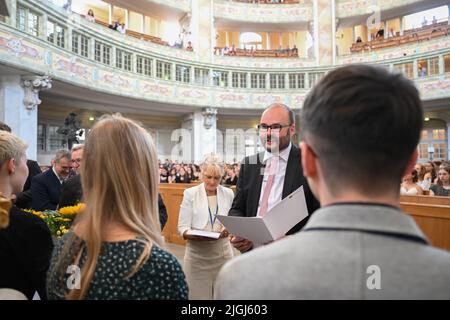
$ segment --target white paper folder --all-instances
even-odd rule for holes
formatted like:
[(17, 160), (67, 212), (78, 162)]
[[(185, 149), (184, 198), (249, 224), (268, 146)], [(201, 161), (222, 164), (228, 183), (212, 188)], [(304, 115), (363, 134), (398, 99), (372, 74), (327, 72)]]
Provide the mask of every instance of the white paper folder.
[(250, 217), (218, 216), (220, 221), (231, 234), (250, 240), (257, 244), (264, 244), (278, 239), (282, 237), (293, 227), (308, 216), (308, 212), (304, 193), (303, 186), (302, 186), (275, 205), (263, 218), (259, 217)]

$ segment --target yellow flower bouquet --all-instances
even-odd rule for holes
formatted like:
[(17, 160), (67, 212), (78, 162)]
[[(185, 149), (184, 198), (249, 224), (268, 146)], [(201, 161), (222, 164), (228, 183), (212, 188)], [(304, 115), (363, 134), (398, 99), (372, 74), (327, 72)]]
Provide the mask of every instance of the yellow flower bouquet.
[(38, 211), (30, 210), (24, 210), (36, 215), (44, 220), (48, 226), (51, 232), (51, 234), (57, 238), (59, 238), (70, 230), (70, 228), (77, 214), (83, 211), (86, 205), (81, 203), (74, 206), (64, 207), (57, 210), (46, 210), (42, 212)]

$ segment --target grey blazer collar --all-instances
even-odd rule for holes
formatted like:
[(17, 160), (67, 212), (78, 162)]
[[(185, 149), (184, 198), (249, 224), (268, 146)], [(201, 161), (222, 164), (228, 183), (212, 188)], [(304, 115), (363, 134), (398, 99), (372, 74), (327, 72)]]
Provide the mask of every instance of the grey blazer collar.
[(428, 244), (428, 240), (411, 217), (406, 214), (399, 209), (391, 206), (374, 204), (352, 203), (347, 203), (343, 204), (336, 204), (323, 207), (316, 211), (312, 216), (302, 231), (323, 230), (351, 230), (381, 234), (402, 237), (411, 238), (423, 243)]

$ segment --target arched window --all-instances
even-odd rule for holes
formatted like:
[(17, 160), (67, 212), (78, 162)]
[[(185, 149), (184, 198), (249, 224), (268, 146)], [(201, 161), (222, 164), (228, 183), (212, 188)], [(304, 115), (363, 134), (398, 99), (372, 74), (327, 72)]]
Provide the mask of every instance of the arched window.
[(254, 48), (259, 50), (262, 49), (262, 39), (261, 35), (258, 34), (253, 32), (245, 32), (240, 35), (239, 40), (239, 46), (241, 49), (246, 48), (246, 49), (250, 49)]

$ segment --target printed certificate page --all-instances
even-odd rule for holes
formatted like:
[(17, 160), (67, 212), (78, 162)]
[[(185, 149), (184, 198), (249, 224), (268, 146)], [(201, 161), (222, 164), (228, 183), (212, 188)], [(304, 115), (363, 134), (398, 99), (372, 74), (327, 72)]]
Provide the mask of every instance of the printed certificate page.
[(281, 201), (276, 205), (266, 214), (264, 218), (258, 217), (245, 217), (223, 216), (218, 216), (219, 220), (231, 234), (250, 240), (255, 243), (262, 244), (273, 241), (282, 237), (294, 226), (308, 216), (308, 214), (303, 187), (302, 186)]

